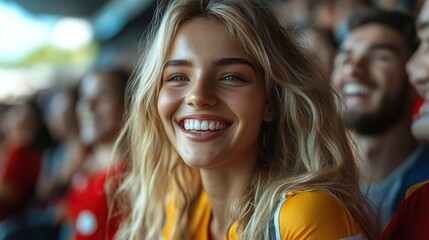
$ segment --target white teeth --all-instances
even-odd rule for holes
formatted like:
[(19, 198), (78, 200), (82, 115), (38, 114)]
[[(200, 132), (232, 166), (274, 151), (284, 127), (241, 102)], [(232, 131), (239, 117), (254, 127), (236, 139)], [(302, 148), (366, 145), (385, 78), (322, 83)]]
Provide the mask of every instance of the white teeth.
[(209, 129), (211, 130), (215, 130), (216, 129), (215, 124), (212, 120), (209, 125)]
[(369, 89), (366, 87), (361, 85), (350, 83), (348, 84), (347, 84), (343, 87), (343, 91), (345, 95), (362, 95), (367, 94), (369, 93)]
[(183, 126), (185, 130), (191, 130), (199, 131), (197, 130), (207, 131), (211, 130), (212, 131), (217, 131), (222, 130), (226, 128), (226, 123), (223, 123), (219, 121), (211, 120), (202, 120), (202, 121), (194, 119), (187, 119), (185, 120), (184, 121), (184, 126)]
[(208, 121), (202, 121), (201, 126), (201, 130), (208, 130), (209, 129), (209, 125)]
[(193, 129), (196, 130), (201, 130), (201, 124), (199, 120), (194, 120)]

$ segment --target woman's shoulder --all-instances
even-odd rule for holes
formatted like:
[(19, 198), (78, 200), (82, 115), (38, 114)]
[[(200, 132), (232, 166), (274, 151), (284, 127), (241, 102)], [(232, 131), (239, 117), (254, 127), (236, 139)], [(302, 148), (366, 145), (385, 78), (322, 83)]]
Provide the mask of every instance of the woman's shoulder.
[(286, 197), (279, 203), (277, 211), (278, 214), (273, 221), (278, 221), (278, 227), (280, 231), (281, 239), (338, 239), (352, 237), (359, 239), (360, 230), (347, 208), (339, 199), (329, 192), (322, 190), (315, 190), (311, 191), (294, 192), (286, 194)]
[(283, 208), (285, 210), (292, 211), (299, 210), (302, 214), (302, 211), (313, 211), (321, 208), (325, 209), (327, 208), (331, 209), (342, 210), (342, 209), (347, 210), (344, 204), (336, 197), (332, 194), (324, 190), (313, 190), (311, 191), (302, 191), (290, 192), (286, 194), (286, 196)]

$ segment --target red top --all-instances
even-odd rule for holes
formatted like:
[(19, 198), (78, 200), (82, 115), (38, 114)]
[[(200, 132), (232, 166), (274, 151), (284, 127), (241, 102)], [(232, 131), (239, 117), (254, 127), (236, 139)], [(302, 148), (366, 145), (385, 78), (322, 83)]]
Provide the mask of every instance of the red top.
[(77, 176), (73, 178), (72, 184), (69, 192), (67, 201), (68, 209), (72, 219), (74, 234), (74, 239), (79, 240), (98, 240), (113, 239), (118, 227), (118, 217), (113, 217), (109, 215), (109, 210), (106, 192), (105, 189), (106, 182), (115, 171), (102, 170), (88, 177)]
[(422, 185), (410, 195), (410, 196), (403, 200), (399, 208), (394, 215), (386, 229), (384, 231), (381, 239), (411, 239), (415, 240), (424, 239), (428, 239), (429, 233), (429, 186), (429, 182), (427, 182), (423, 185)]
[(42, 153), (34, 149), (27, 145), (17, 145), (11, 146), (5, 151), (5, 157), (2, 165), (0, 168), (0, 182), (2, 182), (9, 187), (10, 187), (13, 192), (14, 196), (8, 203), (0, 201), (0, 221), (9, 215), (24, 210), (29, 202), (32, 198), (34, 193), (35, 187), (40, 171), (42, 157)]

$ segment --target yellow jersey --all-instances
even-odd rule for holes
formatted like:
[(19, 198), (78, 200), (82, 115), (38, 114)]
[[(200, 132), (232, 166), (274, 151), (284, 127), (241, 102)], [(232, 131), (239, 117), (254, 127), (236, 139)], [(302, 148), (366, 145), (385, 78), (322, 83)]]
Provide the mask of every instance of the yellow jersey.
[[(344, 204), (331, 194), (322, 190), (290, 193), (280, 200), (278, 204), (272, 220), (273, 226), (270, 226), (270, 240), (299, 239), (341, 239), (354, 240), (365, 239), (354, 219)], [(195, 214), (189, 229), (193, 240), (209, 240), (208, 233), (210, 224), (211, 210), (210, 202), (207, 195), (203, 192), (199, 200)], [(171, 231), (176, 212), (172, 203), (169, 203), (166, 209), (166, 222), (163, 233), (163, 239), (167, 240)], [(240, 240), (236, 232), (238, 222), (234, 222), (229, 229), (225, 240)]]

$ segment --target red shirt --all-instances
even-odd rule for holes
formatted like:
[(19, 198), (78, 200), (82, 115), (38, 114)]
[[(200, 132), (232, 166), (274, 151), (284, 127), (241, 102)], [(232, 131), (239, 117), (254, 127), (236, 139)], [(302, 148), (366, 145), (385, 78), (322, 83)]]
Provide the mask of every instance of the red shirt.
[(109, 216), (109, 208), (105, 186), (108, 179), (115, 171), (110, 172), (107, 170), (97, 172), (90, 177), (74, 177), (69, 193), (67, 201), (68, 203), (68, 209), (72, 219), (74, 234), (74, 239), (79, 240), (98, 240), (113, 239), (118, 227), (118, 217)]
[(9, 187), (10, 187), (13, 192), (13, 198), (8, 202), (0, 202), (0, 221), (11, 214), (24, 210), (29, 202), (33, 197), (36, 183), (39, 176), (42, 158), (42, 153), (39, 151), (27, 145), (14, 145), (5, 150), (5, 156), (0, 173), (0, 181)]
[(390, 240), (393, 239), (411, 239), (415, 240), (424, 239), (428, 239), (429, 233), (429, 182), (422, 185), (409, 196), (403, 200), (399, 208), (394, 215), (391, 220), (389, 224), (383, 232), (382, 239)]

